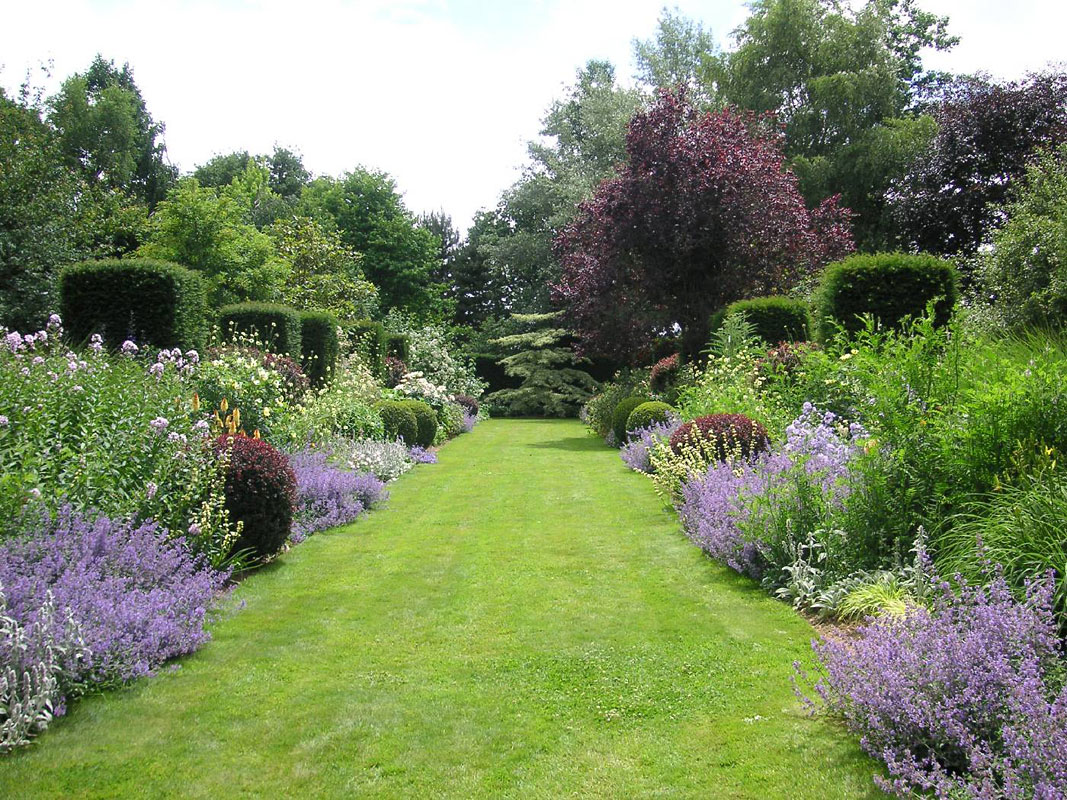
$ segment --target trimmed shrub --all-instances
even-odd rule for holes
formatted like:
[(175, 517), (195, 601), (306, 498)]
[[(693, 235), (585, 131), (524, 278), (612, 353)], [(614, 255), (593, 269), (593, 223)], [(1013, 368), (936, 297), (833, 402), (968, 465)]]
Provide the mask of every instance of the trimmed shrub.
[(206, 339), (207, 325), (206, 288), (200, 275), (173, 263), (141, 259), (90, 261), (68, 266), (61, 272), (59, 285), (61, 312), (69, 336), (75, 341), (86, 341), (93, 334), (100, 334), (108, 345), (117, 348), (126, 340), (132, 340), (142, 347), (201, 349)]
[(480, 408), (480, 405), (477, 399), (468, 395), (459, 394), (454, 397), (454, 402), (464, 408), (471, 415), (477, 416)]
[(298, 311), (288, 306), (264, 303), (248, 302), (225, 306), (219, 310), (219, 321), (224, 341), (231, 341), (240, 335), (252, 336), (263, 348), (271, 352), (299, 358), (301, 354), (301, 317)]
[(627, 433), (637, 430), (647, 428), (657, 423), (667, 423), (672, 415), (677, 415), (676, 410), (669, 404), (658, 401), (650, 401), (637, 406), (630, 414), (626, 424)]
[(225, 435), (216, 440), (216, 449), (229, 453), (225, 481), (225, 506), (233, 523), (244, 523), (241, 534), (234, 546), (233, 551), (249, 550), (259, 560), (267, 559), (280, 551), (290, 534), (297, 495), (295, 474), (286, 456), (266, 441), (239, 435)]
[(623, 399), (616, 406), (612, 416), (612, 430), (614, 434), (616, 445), (620, 446), (626, 443), (627, 425), (631, 413), (639, 406), (650, 401), (650, 398), (643, 396), (631, 396)]
[(898, 326), (905, 317), (920, 317), (925, 315), (928, 302), (934, 301), (934, 323), (939, 326), (948, 322), (958, 296), (957, 273), (952, 263), (927, 254), (882, 253), (866, 255), (855, 255), (827, 266), (822, 278), (817, 300), (821, 339), (825, 340), (830, 334), (834, 321), (851, 333), (863, 328), (862, 315), (872, 315), (887, 326)]
[(725, 318), (731, 314), (743, 313), (757, 335), (771, 346), (783, 342), (806, 341), (810, 336), (811, 320), (807, 304), (803, 301), (783, 296), (769, 296), (734, 302), (721, 309), (711, 317), (709, 329), (712, 333), (721, 328)]
[(748, 458), (767, 450), (770, 443), (767, 431), (762, 424), (742, 414), (712, 414), (697, 418), (680, 426), (670, 438), (671, 451), (676, 455), (681, 455), (683, 450), (688, 447), (712, 451), (720, 462), (735, 457)]
[(412, 410), (415, 416), (417, 425), (416, 445), (423, 448), (428, 448), (433, 445), (437, 432), (438, 424), (437, 415), (433, 408), (423, 401), (411, 399), (399, 401)]
[(403, 401), (386, 400), (378, 404), (378, 412), (382, 420), (386, 439), (391, 441), (399, 437), (409, 446), (415, 445), (418, 440), (418, 419), (414, 410)]
[(408, 336), (403, 334), (387, 333), (385, 339), (385, 352), (387, 356), (390, 356), (406, 363), (410, 360), (410, 342)]
[(681, 357), (679, 353), (674, 353), (659, 360), (652, 367), (650, 373), (650, 387), (654, 393), (662, 393), (668, 390), (678, 378), (681, 370)]
[(356, 350), (364, 356), (373, 375), (379, 380), (384, 379), (386, 372), (385, 366), (386, 348), (386, 333), (381, 323), (370, 320), (362, 320), (352, 323), (349, 327), (348, 332)]
[(339, 352), (339, 344), (337, 332), (338, 320), (333, 314), (323, 311), (308, 311), (300, 313), (301, 333), (301, 359), (304, 371), (311, 383), (317, 387), (323, 386), (329, 381), (334, 369)]

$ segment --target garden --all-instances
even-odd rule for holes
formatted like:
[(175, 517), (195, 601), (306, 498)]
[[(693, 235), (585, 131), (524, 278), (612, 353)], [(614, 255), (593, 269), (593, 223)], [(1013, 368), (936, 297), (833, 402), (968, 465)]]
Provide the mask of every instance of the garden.
[[(656, 39), (636, 43), (637, 87), (620, 84), (608, 62), (590, 61), (546, 115), (522, 177), (461, 236), (446, 213), (412, 214), (390, 175), (366, 169), (314, 177), (293, 150), (219, 155), (184, 175), (163, 158), (162, 126), (152, 118), (129, 69), (99, 58), (50, 97), (0, 94), (0, 791), (26, 796), (261, 795), (630, 796), (1064, 798), (1067, 787), (1067, 74), (1049, 71), (1013, 82), (927, 71), (916, 52), (953, 47), (946, 20), (904, 3), (756, 3), (725, 54), (697, 23), (664, 10)], [(802, 16), (824, 41), (812, 52), (777, 25)], [(772, 44), (807, 65), (788, 74), (765, 70)]]

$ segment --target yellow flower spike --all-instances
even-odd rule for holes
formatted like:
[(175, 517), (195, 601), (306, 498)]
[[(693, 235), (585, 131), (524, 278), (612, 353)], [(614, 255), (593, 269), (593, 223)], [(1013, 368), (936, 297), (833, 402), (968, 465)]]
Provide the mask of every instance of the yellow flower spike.
[(234, 424), (239, 426), (241, 418), (240, 409), (236, 407), (233, 412), (233, 416)]
[(200, 409), (200, 399), (198, 393), (194, 393), (192, 399), (192, 410), (197, 413)]
[(261, 439), (259, 430), (258, 428), (254, 430), (253, 434), (253, 438), (257, 440)]
[(226, 413), (229, 407), (227, 401), (224, 397), (220, 404), (220, 409), (222, 413)]

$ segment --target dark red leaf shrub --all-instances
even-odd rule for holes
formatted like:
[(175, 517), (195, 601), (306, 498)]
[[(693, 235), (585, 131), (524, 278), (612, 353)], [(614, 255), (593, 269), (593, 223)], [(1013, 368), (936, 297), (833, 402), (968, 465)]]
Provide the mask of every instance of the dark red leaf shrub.
[(682, 93), (662, 92), (650, 110), (634, 115), (627, 134), (628, 161), (614, 178), (604, 181), (555, 241), (562, 268), (561, 281), (553, 288), (555, 300), (567, 308), (567, 318), (588, 351), (627, 359), (651, 346), (660, 331), (681, 325), (684, 352), (698, 352), (706, 342), (710, 315), (716, 310), (741, 297), (781, 293), (802, 277), (853, 250), (847, 211), (838, 207), (834, 196), (812, 211), (806, 207), (793, 174), (784, 168), (781, 134), (766, 118), (727, 109), (716, 113), (699, 113)]
[(738, 456), (745, 458), (767, 451), (769, 444), (768, 432), (762, 424), (742, 414), (713, 414), (697, 418), (680, 426), (670, 438), (671, 449), (677, 456), (685, 447), (703, 448), (707, 451), (713, 448), (716, 458), (720, 461), (724, 461), (728, 458)]
[(464, 408), (470, 415), (477, 416), (480, 406), (478, 400), (468, 395), (461, 395), (455, 395), (454, 402)]
[(678, 377), (681, 367), (680, 355), (677, 352), (658, 361), (652, 366), (650, 374), (650, 387), (653, 392), (660, 393), (666, 390)]
[(409, 370), (404, 361), (397, 357), (393, 356), (386, 356), (384, 360), (385, 372), (385, 384), (387, 388), (393, 388), (402, 382), (404, 376)]
[(239, 435), (219, 437), (216, 443), (217, 449), (229, 455), (225, 486), (226, 507), (232, 522), (243, 522), (243, 532), (233, 548), (237, 551), (248, 549), (259, 559), (269, 558), (280, 550), (289, 536), (296, 502), (296, 477), (287, 457), (265, 441)]

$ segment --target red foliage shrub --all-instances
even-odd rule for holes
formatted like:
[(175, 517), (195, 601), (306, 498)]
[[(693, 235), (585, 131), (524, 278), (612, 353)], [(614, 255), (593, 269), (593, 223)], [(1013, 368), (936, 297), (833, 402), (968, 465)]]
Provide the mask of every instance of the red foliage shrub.
[(714, 448), (716, 458), (724, 462), (729, 456), (738, 455), (745, 458), (764, 451), (769, 447), (768, 433), (762, 424), (742, 414), (713, 414), (697, 418), (680, 426), (671, 437), (670, 444), (672, 450), (677, 456), (685, 446), (698, 446), (703, 443)]
[(217, 451), (229, 453), (225, 484), (225, 505), (232, 522), (243, 522), (243, 531), (234, 548), (235, 552), (248, 549), (259, 559), (269, 558), (280, 550), (289, 536), (296, 502), (296, 477), (286, 456), (267, 442), (241, 435), (224, 435), (216, 441)]
[(650, 374), (650, 387), (653, 392), (662, 392), (670, 386), (678, 376), (681, 366), (680, 354), (675, 353), (658, 361), (652, 366)]

